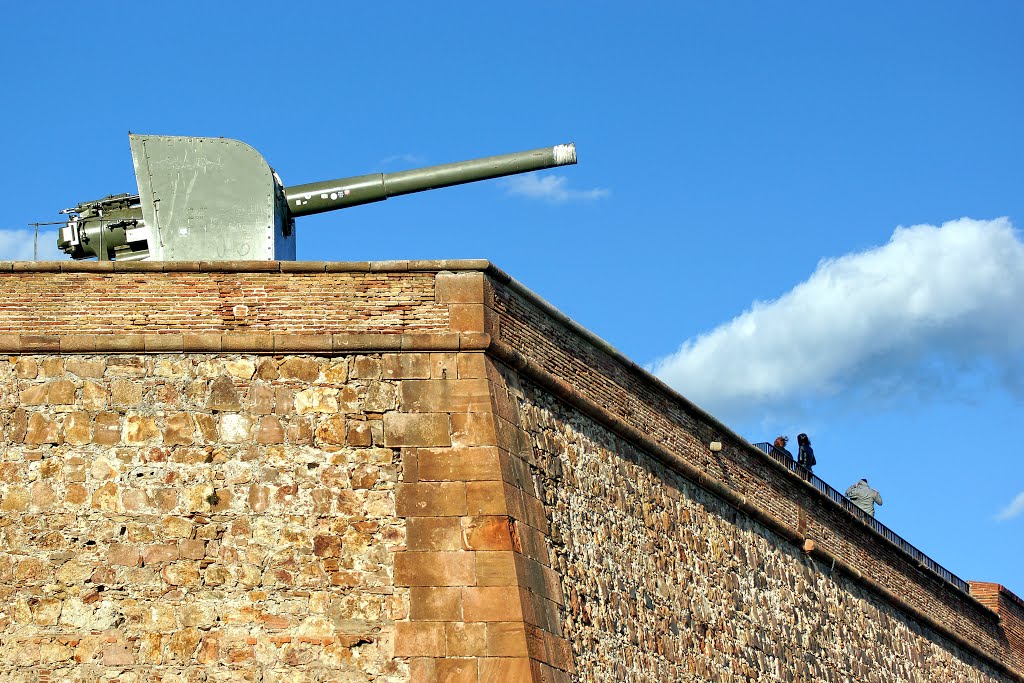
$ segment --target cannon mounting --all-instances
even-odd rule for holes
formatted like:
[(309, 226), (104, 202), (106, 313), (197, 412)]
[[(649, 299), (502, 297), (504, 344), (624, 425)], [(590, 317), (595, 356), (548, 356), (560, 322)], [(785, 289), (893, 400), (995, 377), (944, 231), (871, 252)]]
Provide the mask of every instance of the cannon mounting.
[(127, 260), (295, 260), (294, 218), (384, 200), (389, 197), (576, 163), (575, 146), (570, 144), (394, 173), (378, 173), (287, 187), (257, 151), (241, 141), (221, 138), (139, 135), (128, 135), (139, 192), (122, 194), (82, 203), (61, 212), (69, 218), (58, 234), (58, 247), (74, 259)]

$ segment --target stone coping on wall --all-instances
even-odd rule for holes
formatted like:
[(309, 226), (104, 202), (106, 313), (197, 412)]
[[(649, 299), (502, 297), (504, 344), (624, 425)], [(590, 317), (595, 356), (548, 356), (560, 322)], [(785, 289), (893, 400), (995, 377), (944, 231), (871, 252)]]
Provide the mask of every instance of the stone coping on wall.
[(381, 272), (483, 271), (494, 268), (486, 259), (451, 259), (447, 260), (402, 260), (343, 262), (321, 261), (264, 261), (242, 260), (206, 261), (0, 261), (0, 272), (91, 273), (171, 272), (251, 273), (258, 272), (302, 273)]
[(131, 353), (163, 354), (170, 353), (213, 353), (230, 352), (264, 354), (303, 353), (318, 355), (359, 352), (416, 351), (482, 351), (490, 346), (490, 336), (483, 333), (427, 333), (390, 334), (258, 334), (203, 333), (191, 334), (56, 334), (52, 335), (30, 334), (0, 334), (0, 353), (20, 354), (35, 353)]

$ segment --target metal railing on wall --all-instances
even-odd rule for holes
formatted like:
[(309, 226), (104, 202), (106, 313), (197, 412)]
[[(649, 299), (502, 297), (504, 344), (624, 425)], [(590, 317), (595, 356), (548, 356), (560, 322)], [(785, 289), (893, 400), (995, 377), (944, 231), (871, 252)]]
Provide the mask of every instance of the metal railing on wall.
[(810, 483), (819, 491), (828, 497), (897, 546), (920, 564), (926, 567), (957, 588), (966, 593), (970, 592), (968, 583), (940, 565), (876, 519), (859, 508), (843, 494), (803, 467), (793, 458), (766, 441), (752, 444), (767, 455)]

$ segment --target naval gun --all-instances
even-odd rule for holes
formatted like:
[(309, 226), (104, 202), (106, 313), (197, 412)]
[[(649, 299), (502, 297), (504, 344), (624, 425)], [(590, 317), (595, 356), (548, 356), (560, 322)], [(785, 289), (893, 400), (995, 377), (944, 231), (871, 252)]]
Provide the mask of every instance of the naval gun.
[(57, 247), (74, 259), (97, 258), (101, 260), (295, 260), (295, 218), (374, 202), (401, 195), (576, 163), (575, 146), (569, 144), (393, 173), (377, 173), (287, 187), (257, 151), (245, 143), (233, 139), (128, 134), (139, 191), (86, 202), (60, 212), (69, 218), (58, 234)]

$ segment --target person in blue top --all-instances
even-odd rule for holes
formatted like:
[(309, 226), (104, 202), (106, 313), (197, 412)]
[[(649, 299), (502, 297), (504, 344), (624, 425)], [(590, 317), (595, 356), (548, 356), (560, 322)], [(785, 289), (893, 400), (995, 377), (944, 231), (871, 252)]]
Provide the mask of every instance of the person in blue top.
[(800, 433), (797, 438), (798, 446), (798, 464), (802, 467), (810, 474), (814, 465), (816, 464), (816, 459), (809, 438), (805, 433)]

